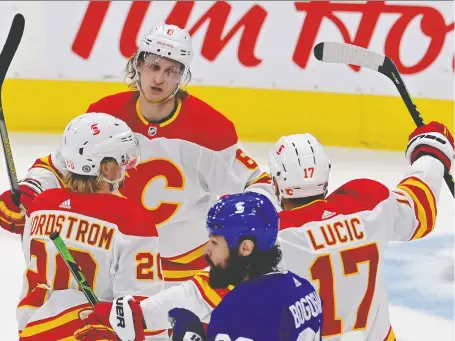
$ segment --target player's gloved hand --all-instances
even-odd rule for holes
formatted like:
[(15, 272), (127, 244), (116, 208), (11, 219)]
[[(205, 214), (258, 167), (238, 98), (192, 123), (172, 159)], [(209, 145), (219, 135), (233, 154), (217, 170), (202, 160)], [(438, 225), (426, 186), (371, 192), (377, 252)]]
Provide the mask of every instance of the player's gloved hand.
[[(25, 213), (22, 208), (17, 206), (14, 202), (11, 190), (8, 190), (0, 195), (0, 227), (10, 232), (18, 234), (22, 234), (23, 232), (25, 221)], [(30, 179), (26, 179), (19, 182), (20, 202), (26, 211), (30, 204), (37, 195), (42, 192), (41, 186), (37, 181)]]
[(199, 318), (192, 312), (186, 309), (180, 308), (175, 308), (170, 310), (168, 314), (170, 322), (173, 328), (172, 339), (174, 341), (206, 341), (207, 339), (204, 328)]
[(87, 319), (88, 323), (86, 327), (80, 329), (75, 332), (74, 336), (77, 340), (86, 341), (102, 340), (125, 341), (143, 341), (145, 338), (143, 320), (143, 314), (139, 302), (134, 301), (132, 296), (126, 296), (114, 300), (114, 302), (100, 302), (94, 307), (94, 312), (89, 315)]
[(450, 169), (454, 154), (454, 138), (448, 129), (444, 124), (433, 121), (421, 127), (415, 129), (413, 133), (409, 136), (409, 142), (405, 153), (406, 158), (411, 164), (420, 157), (424, 155), (429, 155), (441, 161), (445, 167), (445, 168)]

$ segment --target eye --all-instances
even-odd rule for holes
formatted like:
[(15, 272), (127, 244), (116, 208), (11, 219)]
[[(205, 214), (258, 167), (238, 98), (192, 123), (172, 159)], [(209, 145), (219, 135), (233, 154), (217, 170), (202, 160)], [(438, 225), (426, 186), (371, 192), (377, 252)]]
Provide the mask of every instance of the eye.
[(169, 75), (174, 75), (178, 74), (178, 71), (175, 69), (168, 69), (167, 71)]
[(147, 64), (148, 67), (153, 71), (158, 71), (160, 70), (160, 66), (157, 64), (153, 63), (151, 64)]

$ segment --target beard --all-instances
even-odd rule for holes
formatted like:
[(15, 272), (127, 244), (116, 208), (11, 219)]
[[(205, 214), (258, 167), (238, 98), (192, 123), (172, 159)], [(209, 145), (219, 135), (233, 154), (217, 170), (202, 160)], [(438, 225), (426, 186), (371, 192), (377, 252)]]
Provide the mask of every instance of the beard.
[(249, 265), (248, 261), (249, 257), (245, 257), (239, 256), (237, 250), (230, 250), (230, 256), (225, 266), (223, 267), (215, 265), (208, 256), (204, 256), (206, 260), (210, 266), (210, 270), (209, 283), (212, 288), (217, 289), (226, 288), (230, 285), (236, 285), (244, 280), (244, 279), (248, 273), (248, 269)]

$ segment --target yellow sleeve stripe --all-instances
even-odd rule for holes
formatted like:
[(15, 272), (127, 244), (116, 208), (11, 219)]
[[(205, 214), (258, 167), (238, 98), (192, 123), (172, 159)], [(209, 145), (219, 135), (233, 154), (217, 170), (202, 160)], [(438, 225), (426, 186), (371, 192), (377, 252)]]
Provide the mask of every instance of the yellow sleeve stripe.
[(269, 174), (265, 172), (261, 174), (261, 175), (254, 179), (248, 182), (246, 186), (247, 187), (260, 182), (265, 183), (271, 183), (271, 179)]
[(164, 270), (163, 268), (162, 272), (165, 279), (165, 280), (170, 281), (182, 281), (190, 279), (201, 271), (201, 269), (193, 270)]
[(55, 175), (59, 182), (62, 188), (65, 188), (62, 176), (59, 171), (52, 166), (49, 160), (49, 156), (46, 157), (42, 158), (39, 160), (43, 163), (35, 163), (32, 168), (43, 168), (50, 171), (51, 172)]
[(87, 306), (70, 311), (66, 313), (60, 314), (57, 317), (53, 318), (46, 319), (46, 322), (40, 323), (37, 321), (38, 323), (33, 325), (29, 325), (22, 331), (21, 336), (22, 338), (29, 337), (36, 335), (55, 328), (56, 327), (66, 324), (72, 321), (80, 319), (79, 315), (81, 310), (87, 310)]
[(203, 299), (214, 309), (221, 301), (226, 294), (234, 288), (231, 284), (228, 288), (220, 290), (211, 288), (209, 281), (209, 277), (203, 273), (200, 273), (192, 278), (191, 281), (195, 284)]
[[(8, 209), (4, 203), (5, 202), (0, 202), (0, 209), (3, 213), (4, 212), (9, 215), (12, 219), (13, 220), (20, 220), (25, 217), (23, 213), (17, 213), (12, 211)], [(8, 224), (11, 223), (0, 217), (0, 220)], [(19, 224), (18, 226), (20, 226)]]
[(396, 339), (393, 329), (390, 327), (387, 335), (385, 339), (383, 340), (386, 341), (396, 341)]
[(419, 225), (410, 240), (422, 238), (433, 230), (436, 220), (437, 208), (434, 196), (430, 188), (423, 182), (416, 178), (412, 177), (402, 181), (397, 187), (407, 193), (414, 203), (414, 208)]
[(200, 246), (182, 255), (181, 255), (174, 257), (169, 257), (166, 259), (170, 260), (175, 263), (186, 264), (190, 263), (195, 260), (203, 256), (204, 252), (204, 249), (207, 243), (205, 243)]
[(427, 229), (427, 223), (425, 211), (422, 206), (418, 201), (416, 197), (413, 192), (406, 187), (402, 186), (397, 186), (404, 191), (411, 197), (414, 202), (414, 208), (416, 216), (418, 223), (418, 225), (414, 233), (410, 239), (411, 240), (420, 238), (420, 236), (424, 234)]

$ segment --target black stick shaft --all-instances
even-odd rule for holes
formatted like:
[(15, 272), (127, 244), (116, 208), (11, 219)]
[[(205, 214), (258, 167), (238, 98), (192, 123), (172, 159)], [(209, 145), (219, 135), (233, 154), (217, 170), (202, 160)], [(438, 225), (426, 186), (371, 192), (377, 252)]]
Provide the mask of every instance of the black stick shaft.
[(18, 190), (18, 181), (11, 148), (10, 140), (9, 140), (2, 102), (2, 89), (5, 77), (19, 45), (23, 35), (25, 24), (25, 19), (22, 14), (16, 14), (13, 20), (7, 39), (0, 55), (0, 134), (2, 142), (4, 154), (10, 186), (12, 193), (14, 202), (19, 208), (20, 202), (20, 194)]
[[(388, 57), (386, 57), (383, 66), (379, 67), (378, 71), (382, 73), (392, 80), (400, 94), (400, 95), (406, 106), (413, 120), (417, 127), (420, 127), (424, 125), (424, 121), (405, 84), (401, 76), (392, 60)], [(449, 169), (445, 169), (444, 175), (444, 179), (453, 197), (455, 197), (454, 188), (454, 180), (451, 174)]]

